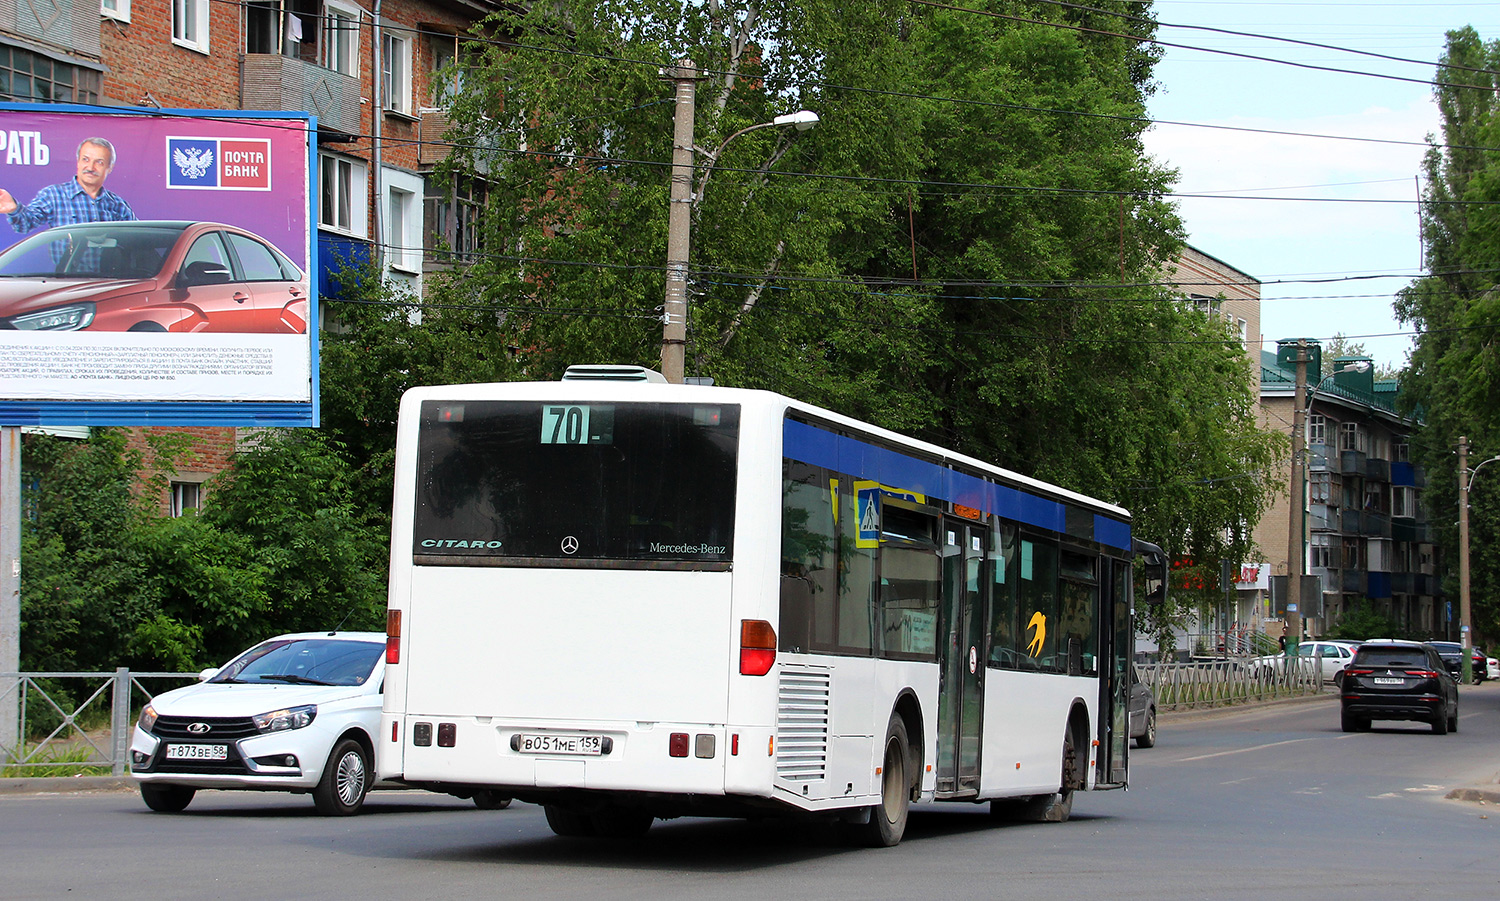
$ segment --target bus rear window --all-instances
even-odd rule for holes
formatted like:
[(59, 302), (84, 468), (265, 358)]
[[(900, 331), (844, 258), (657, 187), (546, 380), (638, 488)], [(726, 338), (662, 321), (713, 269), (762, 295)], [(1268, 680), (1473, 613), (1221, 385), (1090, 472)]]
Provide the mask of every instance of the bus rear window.
[(567, 402), (469, 401), (423, 403), (420, 428), (413, 553), (429, 564), (473, 565), (487, 558), (500, 565), (535, 561), (590, 560), (729, 563), (733, 550), (739, 411), (736, 405)]

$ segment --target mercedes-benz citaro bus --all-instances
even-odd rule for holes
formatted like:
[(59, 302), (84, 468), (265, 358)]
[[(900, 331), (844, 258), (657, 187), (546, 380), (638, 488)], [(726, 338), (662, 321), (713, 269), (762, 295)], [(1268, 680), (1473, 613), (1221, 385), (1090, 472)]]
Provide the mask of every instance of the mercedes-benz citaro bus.
[(543, 805), (552, 831), (569, 837), (643, 834), (655, 819), (683, 816), (820, 816), (841, 820), (862, 840), (878, 847), (899, 843), (913, 802), (989, 803), (994, 813), (1065, 821), (1075, 791), (1125, 786), (1133, 566), (1146, 545), (1133, 541), (1128, 511), (772, 392), (667, 383), (654, 371), (625, 367), (574, 367), (562, 381), (418, 387), (402, 398), (398, 431), (383, 724), (377, 754), (379, 777), (452, 793), (488, 791)]

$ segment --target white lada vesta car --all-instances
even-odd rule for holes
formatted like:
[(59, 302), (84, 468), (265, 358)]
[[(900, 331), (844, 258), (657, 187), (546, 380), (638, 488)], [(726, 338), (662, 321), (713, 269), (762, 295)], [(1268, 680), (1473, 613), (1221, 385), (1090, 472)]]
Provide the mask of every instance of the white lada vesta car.
[(319, 813), (346, 816), (360, 810), (373, 777), (373, 749), (381, 715), (385, 636), (381, 633), (330, 633), (286, 634), (258, 644), (218, 670), (205, 670), (198, 684), (157, 695), (143, 710), (132, 737), (132, 772), (147, 806), (156, 811), (181, 811), (200, 789), (249, 789), (311, 793)]

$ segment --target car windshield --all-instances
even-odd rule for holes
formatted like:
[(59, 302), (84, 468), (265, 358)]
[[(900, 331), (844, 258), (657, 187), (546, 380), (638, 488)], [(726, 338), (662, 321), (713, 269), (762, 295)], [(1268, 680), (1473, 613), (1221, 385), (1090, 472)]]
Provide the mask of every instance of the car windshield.
[(1364, 647), (1357, 652), (1355, 665), (1394, 667), (1425, 667), (1427, 664), (1425, 656), (1420, 649), (1395, 647), (1387, 648), (1374, 648)]
[(219, 683), (272, 683), (353, 686), (362, 684), (370, 677), (375, 664), (385, 648), (378, 642), (309, 638), (305, 639), (276, 639), (254, 647), (227, 665), (209, 681)]
[(183, 226), (167, 224), (112, 223), (108, 225), (90, 224), (50, 229), (30, 236), (0, 253), (0, 278), (148, 278), (159, 274), (167, 255), (182, 233)]

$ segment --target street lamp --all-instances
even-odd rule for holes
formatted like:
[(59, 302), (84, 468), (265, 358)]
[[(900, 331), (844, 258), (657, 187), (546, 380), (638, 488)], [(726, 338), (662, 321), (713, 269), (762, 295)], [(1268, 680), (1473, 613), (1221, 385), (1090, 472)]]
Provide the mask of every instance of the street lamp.
[(1470, 591), (1469, 524), (1469, 492), (1480, 468), (1486, 464), (1500, 459), (1500, 455), (1483, 460), (1471, 469), (1467, 467), (1468, 441), (1467, 436), (1460, 436), (1458, 440), (1459, 525), (1460, 583), (1460, 607), (1462, 652), (1461, 677), (1465, 684), (1473, 683)]
[(661, 372), (669, 383), (684, 382), (687, 302), (687, 276), (690, 254), (690, 240), (693, 208), (696, 200), (701, 197), (716, 161), (730, 142), (747, 132), (770, 127), (792, 127), (799, 131), (810, 129), (820, 121), (816, 113), (806, 110), (775, 117), (772, 121), (749, 126), (731, 134), (709, 155), (696, 193), (692, 188), (695, 148), (693, 137), (697, 68), (691, 60), (683, 60), (675, 67), (663, 70), (662, 76), (676, 82), (676, 101), (669, 215), (665, 296), (663, 312), (663, 336), (661, 354)]
[(1302, 638), (1301, 580), (1305, 557), (1304, 535), (1305, 525), (1305, 481), (1304, 460), (1305, 422), (1317, 393), (1324, 384), (1344, 372), (1362, 372), (1372, 368), (1369, 360), (1353, 361), (1315, 384), (1304, 399), (1309, 343), (1306, 339), (1298, 339), (1297, 346), (1292, 455), (1291, 496), (1288, 562), (1287, 621), (1289, 666), (1295, 667), (1294, 656)]

